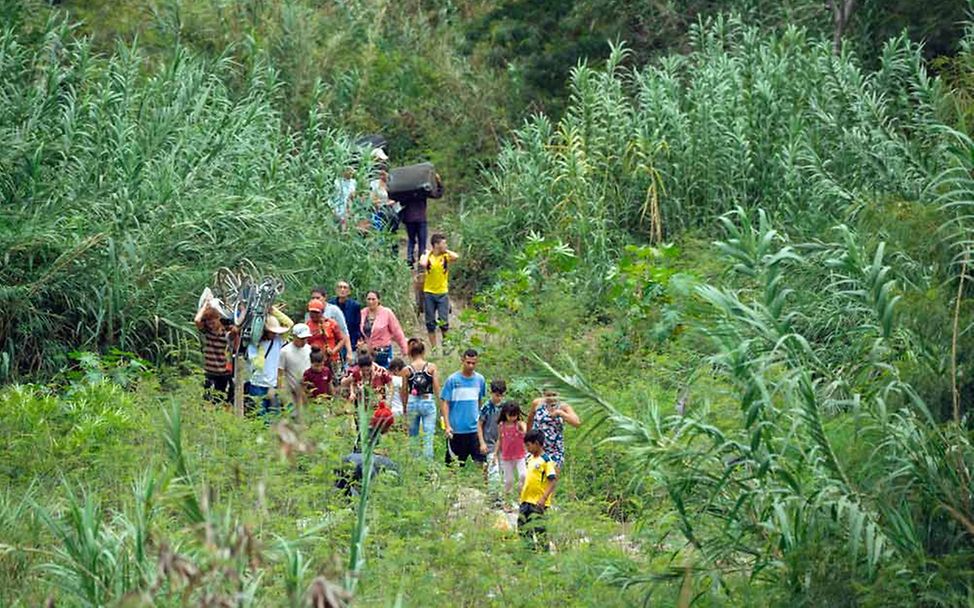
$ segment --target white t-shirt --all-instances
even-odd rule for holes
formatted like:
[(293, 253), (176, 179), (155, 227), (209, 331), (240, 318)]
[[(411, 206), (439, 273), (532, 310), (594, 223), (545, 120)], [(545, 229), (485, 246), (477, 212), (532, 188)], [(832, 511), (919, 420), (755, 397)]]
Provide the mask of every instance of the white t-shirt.
[(379, 205), (387, 202), (389, 197), (387, 187), (380, 179), (374, 179), (369, 181), (370, 192), (379, 199)]
[(297, 347), (290, 341), (281, 349), (279, 368), (284, 373), (285, 384), (284, 388), (292, 400), (296, 400), (298, 391), (302, 389), (303, 376), (305, 371), (310, 368), (310, 363), (311, 346), (306, 343), (303, 347)]
[(403, 384), (403, 377), (396, 375), (392, 376), (392, 397), (391, 395), (389, 406), (394, 416), (403, 416), (403, 405), (400, 391)]

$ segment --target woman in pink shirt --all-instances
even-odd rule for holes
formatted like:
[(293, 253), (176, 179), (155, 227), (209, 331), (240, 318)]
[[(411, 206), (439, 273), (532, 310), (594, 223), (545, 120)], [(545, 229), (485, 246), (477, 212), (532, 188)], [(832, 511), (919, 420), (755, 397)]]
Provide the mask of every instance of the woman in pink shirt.
[(381, 305), (379, 292), (373, 290), (367, 293), (366, 306), (361, 312), (361, 337), (359, 343), (367, 345), (374, 354), (374, 361), (387, 370), (392, 357), (392, 343), (396, 342), (403, 354), (408, 351), (405, 337), (399, 322), (392, 310)]

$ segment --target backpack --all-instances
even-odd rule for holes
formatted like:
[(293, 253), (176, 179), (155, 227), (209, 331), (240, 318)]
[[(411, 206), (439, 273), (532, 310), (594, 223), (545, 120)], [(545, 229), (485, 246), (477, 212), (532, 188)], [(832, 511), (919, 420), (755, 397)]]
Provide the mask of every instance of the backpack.
[(411, 373), (409, 380), (409, 386), (412, 395), (419, 395), (432, 393), (433, 389), (433, 376), (427, 370), (429, 363), (427, 362), (421, 370), (417, 371), (410, 366), (407, 366)]

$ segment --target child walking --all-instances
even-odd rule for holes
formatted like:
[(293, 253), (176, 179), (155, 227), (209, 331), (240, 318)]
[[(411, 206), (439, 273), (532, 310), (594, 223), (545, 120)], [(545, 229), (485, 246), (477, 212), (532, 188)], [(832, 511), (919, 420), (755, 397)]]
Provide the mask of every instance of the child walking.
[(538, 520), (542, 519), (546, 510), (551, 504), (551, 499), (557, 483), (557, 470), (553, 461), (543, 452), (544, 436), (540, 431), (532, 430), (525, 434), (524, 439), (525, 448), (530, 454), (526, 464), (526, 474), (520, 495), (520, 505), (518, 521), (518, 529), (523, 536), (534, 535), (536, 539), (544, 539), (545, 530)]
[(526, 426), (522, 419), (522, 413), (519, 405), (515, 402), (507, 401), (501, 407), (498, 425), (498, 439), (494, 456), (499, 461), (504, 483), (504, 490), (505, 496), (509, 496), (514, 486), (515, 478), (518, 482), (524, 483), (526, 468), (525, 458), (527, 454), (524, 441)]
[(404, 361), (401, 358), (397, 357), (391, 360), (389, 366), (389, 371), (392, 376), (392, 381), (389, 407), (396, 421), (402, 420), (405, 412), (402, 397), (404, 380), (402, 373), (406, 366)]
[(305, 402), (324, 396), (331, 396), (333, 393), (333, 376), (331, 368), (326, 365), (324, 352), (319, 349), (312, 349), (310, 356), (311, 367), (303, 373), (303, 383), (305, 391)]
[[(496, 453), (496, 448), (498, 440), (498, 424), (507, 388), (505, 380), (496, 377), (490, 384), (490, 398), (479, 410), (477, 425), (478, 440), (481, 453), (490, 456)], [(500, 473), (496, 459), (488, 457), (484, 463), (484, 480), (488, 487), (494, 485), (499, 486)]]

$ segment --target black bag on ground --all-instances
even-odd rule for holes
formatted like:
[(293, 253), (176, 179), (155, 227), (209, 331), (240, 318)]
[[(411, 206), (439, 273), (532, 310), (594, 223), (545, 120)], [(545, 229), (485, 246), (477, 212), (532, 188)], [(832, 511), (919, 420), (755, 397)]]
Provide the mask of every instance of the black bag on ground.
[(398, 200), (397, 196), (423, 195), (428, 198), (440, 198), (443, 194), (442, 184), (437, 180), (436, 172), (433, 164), (428, 162), (391, 169), (387, 187), (390, 198)]

